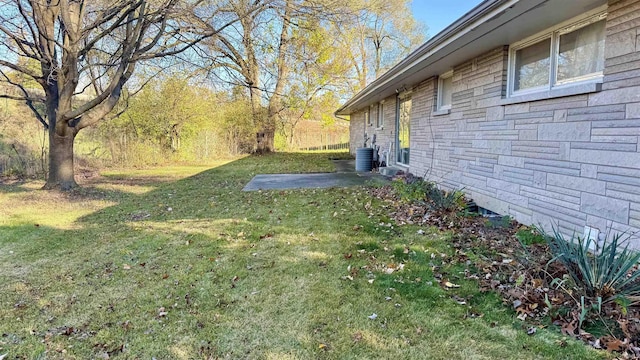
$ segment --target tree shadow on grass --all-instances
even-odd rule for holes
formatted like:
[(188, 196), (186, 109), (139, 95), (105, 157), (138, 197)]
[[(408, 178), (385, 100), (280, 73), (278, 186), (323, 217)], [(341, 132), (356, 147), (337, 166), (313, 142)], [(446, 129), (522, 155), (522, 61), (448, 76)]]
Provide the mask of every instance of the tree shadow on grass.
[[(256, 318), (277, 323), (283, 329), (290, 318), (267, 320), (276, 309), (274, 304), (293, 303), (302, 317), (310, 303), (303, 306), (295, 296), (287, 298), (292, 282), (326, 266), (330, 255), (318, 249), (317, 237), (331, 236), (351, 225), (336, 227), (327, 221), (343, 206), (320, 190), (303, 190), (301, 194), (284, 191), (245, 193), (240, 190), (256, 173), (297, 172), (331, 170), (325, 155), (307, 155), (275, 155), (245, 158), (178, 181), (164, 183), (143, 194), (98, 190), (92, 184), (58, 201), (78, 201), (107, 199), (117, 203), (79, 218), (72, 229), (26, 224), (1, 227), (0, 256), (7, 271), (3, 271), (3, 303), (20, 305), (1, 313), (1, 333), (16, 334), (26, 327), (24, 323), (6, 324), (6, 316), (18, 316), (35, 329), (35, 339), (20, 342), (11, 349), (12, 353), (35, 354), (45, 341), (48, 348), (74, 346), (76, 356), (98, 356), (101, 349), (119, 345), (108, 342), (125, 341), (133, 354), (167, 354), (172, 334), (190, 333), (200, 340), (183, 344), (188, 354), (197, 355), (200, 341), (218, 337), (227, 339), (217, 345), (221, 354), (227, 353), (235, 341), (241, 342), (242, 325), (235, 317), (255, 311)], [(283, 338), (270, 344), (259, 333), (263, 324), (254, 323), (247, 343), (265, 351), (265, 347), (285, 353), (294, 351)], [(253, 309), (246, 299), (251, 296), (264, 298), (258, 304), (269, 309)], [(85, 344), (75, 336), (88, 336), (93, 345)], [(293, 337), (303, 329), (296, 328), (284, 332)], [(104, 344), (100, 334), (107, 329), (111, 333)], [(212, 308), (203, 310), (193, 305), (199, 303)], [(238, 330), (227, 336), (225, 329)], [(131, 321), (132, 330), (122, 324)], [(313, 221), (307, 221), (310, 214), (317, 218)]]

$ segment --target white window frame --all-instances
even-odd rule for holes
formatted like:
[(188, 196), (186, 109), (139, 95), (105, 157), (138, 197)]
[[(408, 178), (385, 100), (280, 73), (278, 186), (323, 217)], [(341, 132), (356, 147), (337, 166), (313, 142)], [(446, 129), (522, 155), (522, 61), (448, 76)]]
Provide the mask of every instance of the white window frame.
[[(607, 6), (605, 5), (589, 12), (559, 24), (535, 35), (510, 45), (509, 50), (507, 85), (507, 97), (512, 97), (548, 91), (555, 89), (564, 88), (587, 83), (602, 83), (603, 79), (603, 71), (600, 72), (566, 80), (561, 82), (557, 82), (557, 59), (559, 51), (559, 43), (560, 36), (567, 34), (586, 26), (605, 19), (607, 15)], [(515, 72), (516, 52), (530, 46), (547, 39), (551, 39), (550, 50), (550, 60), (549, 83), (543, 86), (536, 87), (522, 90), (515, 90)]]
[(378, 103), (376, 121), (376, 129), (382, 129), (384, 125), (384, 101), (382, 101)]
[[(453, 70), (451, 70), (447, 72), (442, 74), (438, 77), (437, 98), (437, 103), (436, 110), (439, 111), (444, 111), (451, 110), (453, 101), (451, 101), (451, 103), (447, 105), (442, 105), (443, 95), (442, 97), (443, 84), (444, 80), (453, 77)], [(452, 93), (453, 95), (453, 90)]]

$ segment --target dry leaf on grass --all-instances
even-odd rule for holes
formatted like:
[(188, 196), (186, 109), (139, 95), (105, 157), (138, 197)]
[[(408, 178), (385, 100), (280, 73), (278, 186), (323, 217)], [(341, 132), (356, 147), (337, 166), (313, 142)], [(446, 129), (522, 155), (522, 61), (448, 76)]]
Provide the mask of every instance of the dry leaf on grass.
[(460, 285), (452, 283), (449, 281), (442, 281), (441, 284), (443, 286), (446, 288), (450, 289), (453, 288), (459, 288), (460, 286)]
[(363, 338), (363, 336), (361, 332), (356, 332), (352, 337), (352, 338), (355, 343), (360, 342)]

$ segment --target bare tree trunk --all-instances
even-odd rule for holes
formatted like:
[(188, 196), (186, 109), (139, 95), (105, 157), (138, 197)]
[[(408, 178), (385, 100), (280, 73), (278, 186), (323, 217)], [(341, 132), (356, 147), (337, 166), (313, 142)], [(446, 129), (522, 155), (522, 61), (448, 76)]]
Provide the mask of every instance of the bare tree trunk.
[(287, 80), (289, 70), (287, 60), (287, 55), (289, 43), (289, 30), (291, 23), (291, 12), (292, 10), (290, 1), (288, 0), (285, 5), (284, 13), (282, 19), (282, 27), (278, 49), (277, 68), (278, 74), (276, 83), (274, 88), (274, 92), (270, 99), (266, 118), (261, 131), (258, 134), (258, 153), (275, 151), (274, 144), (276, 129), (276, 118), (282, 109), (282, 96)]
[[(49, 125), (48, 131), (49, 135), (49, 175), (43, 189), (57, 189), (65, 191), (77, 187), (74, 175), (74, 140), (77, 133), (76, 129), (70, 126), (68, 122), (59, 120), (60, 114), (71, 108), (71, 100), (72, 94), (60, 93), (57, 79), (51, 79), (46, 84), (45, 90), (47, 95), (46, 108)], [(50, 68), (42, 68), (46, 71), (51, 71)]]
[(77, 186), (74, 176), (74, 155), (73, 155), (75, 132), (68, 132), (62, 136), (51, 130), (49, 137), (50, 142), (49, 163), (49, 175), (46, 183), (42, 189), (59, 189), (64, 191), (69, 190)]

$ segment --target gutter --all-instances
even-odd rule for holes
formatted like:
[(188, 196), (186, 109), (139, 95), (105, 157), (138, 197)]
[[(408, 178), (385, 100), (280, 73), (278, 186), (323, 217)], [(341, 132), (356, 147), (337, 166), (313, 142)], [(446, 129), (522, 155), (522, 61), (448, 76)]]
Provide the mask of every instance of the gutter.
[(418, 65), (444, 47), (475, 28), (470, 26), (482, 20), (479, 25), (485, 22), (484, 18), (489, 16), (493, 17), (511, 7), (521, 0), (485, 0), (462, 17), (437, 34), (390, 69), (354, 96), (338, 109), (334, 114), (349, 114), (345, 110), (362, 99), (369, 95), (382, 86), (393, 80), (408, 70)]

